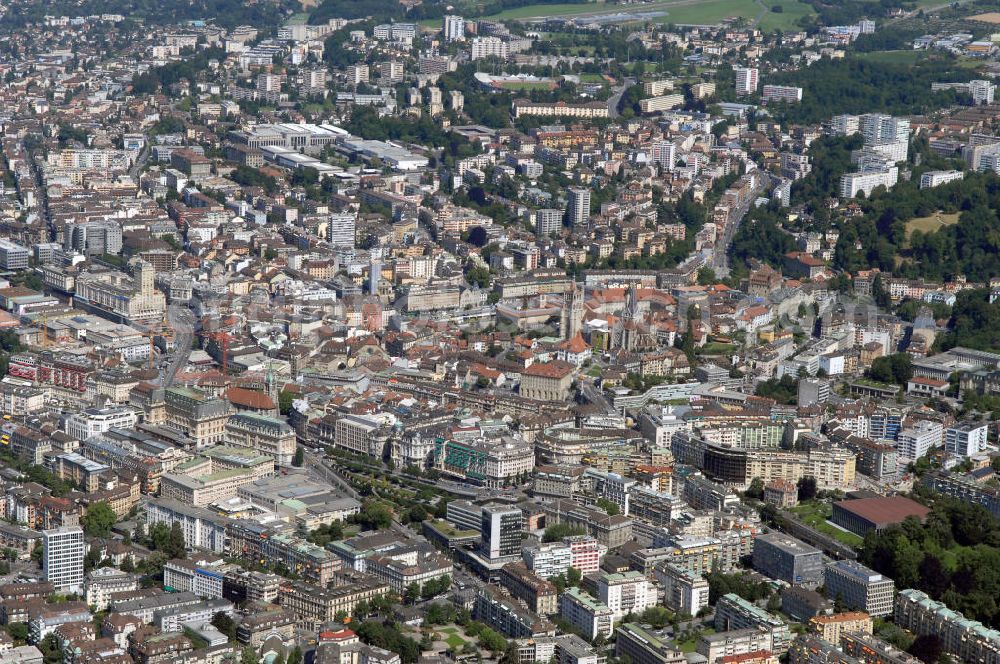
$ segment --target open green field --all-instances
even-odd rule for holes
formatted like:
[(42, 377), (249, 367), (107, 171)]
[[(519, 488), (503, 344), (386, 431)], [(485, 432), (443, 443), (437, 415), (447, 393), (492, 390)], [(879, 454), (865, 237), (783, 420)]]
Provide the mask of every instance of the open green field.
[(547, 82), (529, 82), (518, 82), (504, 83), (501, 87), (506, 90), (519, 91), (546, 90), (550, 90), (553, 86)]
[(308, 12), (299, 12), (290, 17), (286, 23), (288, 25), (302, 25), (307, 23), (310, 15)]
[(906, 223), (906, 237), (909, 238), (912, 233), (918, 230), (924, 233), (933, 232), (950, 225), (956, 224), (959, 219), (959, 213), (946, 214), (939, 212), (928, 216), (912, 219)]
[(620, 9), (614, 6), (609, 7), (603, 3), (567, 3), (565, 4), (545, 4), (527, 5), (510, 9), (491, 15), (485, 18), (515, 20), (533, 18), (540, 18), (608, 13), (614, 13)]
[(856, 57), (868, 61), (886, 64), (892, 64), (911, 65), (927, 56), (926, 51), (908, 50), (895, 50), (893, 51), (880, 51), (857, 53)]
[[(705, 0), (697, 3), (680, 2), (661, 8), (667, 12), (665, 16), (658, 17), (658, 21), (667, 23), (707, 25), (716, 24), (726, 19), (741, 18), (753, 21), (760, 15), (760, 28), (767, 31), (780, 29), (785, 30), (795, 29), (800, 18), (811, 13), (811, 8), (797, 0), (782, 1), (776, 0), (763, 0), (763, 4), (759, 4), (753, 0)], [(783, 10), (780, 14), (770, 11), (773, 5), (781, 4)]]
[(860, 547), (863, 543), (863, 539), (855, 534), (841, 529), (826, 521), (832, 514), (832, 507), (829, 503), (821, 502), (808, 502), (789, 509), (804, 523), (824, 534), (834, 538), (846, 545), (853, 547)]
[(759, 27), (764, 31), (771, 31), (780, 30), (784, 31), (799, 30), (799, 19), (813, 14), (812, 8), (807, 4), (798, 0), (763, 0), (763, 4), (770, 8), (780, 4), (783, 11), (779, 13), (768, 11), (761, 17)]
[[(653, 19), (659, 22), (685, 24), (716, 24), (726, 19), (741, 18), (753, 21), (760, 17), (760, 27), (766, 31), (795, 29), (800, 18), (811, 13), (811, 8), (799, 0), (762, 0), (762, 5), (753, 0), (663, 0), (647, 4), (637, 5), (608, 5), (603, 3), (531, 5), (509, 9), (487, 17), (503, 20), (543, 19), (549, 17), (579, 17), (603, 14), (661, 12), (665, 13)], [(779, 4), (783, 8), (779, 14), (770, 9)]]

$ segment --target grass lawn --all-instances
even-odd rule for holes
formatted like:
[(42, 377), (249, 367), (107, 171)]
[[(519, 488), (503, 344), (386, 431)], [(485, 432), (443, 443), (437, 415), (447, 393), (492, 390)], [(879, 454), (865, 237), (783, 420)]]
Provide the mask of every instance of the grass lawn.
[(506, 90), (520, 91), (543, 90), (550, 90), (553, 86), (547, 82), (529, 82), (514, 82), (502, 84), (502, 88)]
[(286, 23), (288, 25), (301, 25), (307, 23), (310, 15), (308, 12), (299, 12), (290, 17)]
[[(765, 31), (798, 29), (798, 19), (813, 13), (812, 8), (800, 0), (761, 0), (762, 4), (757, 4), (757, 0), (658, 0), (648, 4), (636, 5), (617, 5), (604, 2), (534, 4), (512, 8), (490, 15), (480, 17), (497, 20), (519, 20), (542, 19), (552, 17), (579, 17), (623, 13), (663, 12), (662, 16), (652, 19), (659, 22), (690, 24), (715, 24), (725, 19), (740, 17), (751, 20), (760, 19), (759, 27)], [(441, 19), (423, 19), (418, 24), (430, 28), (441, 28)], [(467, 16), (479, 14), (473, 5), (464, 10)], [(779, 14), (769, 9), (778, 4), (783, 8)]]
[[(754, 20), (760, 17), (759, 27), (765, 31), (798, 29), (798, 21), (801, 17), (813, 14), (811, 7), (799, 0), (762, 0), (763, 7), (754, 0), (705, 0), (698, 2), (687, 2), (683, 1), (657, 8), (666, 11), (666, 15), (656, 18), (659, 22), (702, 25), (715, 24), (730, 18), (742, 18)], [(780, 4), (783, 9), (779, 14), (769, 10), (773, 7)]]
[(580, 81), (583, 83), (607, 83), (607, 81), (603, 75), (595, 73), (587, 72), (579, 74)]
[(450, 648), (456, 650), (465, 646), (465, 640), (460, 637), (456, 634), (449, 634), (444, 640)]
[[(531, 5), (504, 10), (487, 18), (516, 20), (562, 16), (579, 16), (635, 12), (665, 12), (656, 18), (657, 22), (691, 24), (715, 24), (725, 19), (740, 17), (752, 20), (761, 17), (760, 26), (764, 31), (797, 29), (799, 19), (812, 13), (811, 7), (800, 0), (762, 0), (767, 10), (755, 0), (663, 0), (647, 4), (632, 6), (611, 5), (603, 3)], [(781, 4), (782, 13), (771, 12), (769, 8)]]
[(912, 219), (906, 223), (906, 237), (909, 238), (912, 233), (918, 230), (924, 233), (932, 232), (957, 223), (961, 214), (955, 213), (947, 214), (938, 212), (929, 216)]
[(466, 641), (462, 637), (457, 634), (459, 630), (455, 627), (446, 627), (436, 630), (445, 635), (443, 639), (452, 650), (457, 650), (465, 645)]
[(802, 522), (822, 533), (832, 537), (844, 544), (853, 547), (861, 547), (864, 539), (853, 533), (840, 529), (827, 521), (832, 513), (832, 507), (829, 503), (817, 502), (807, 502), (790, 509), (796, 514)]
[(676, 648), (682, 652), (686, 653), (695, 652), (698, 641), (702, 635), (710, 635), (715, 633), (715, 630), (711, 628), (706, 628), (701, 630), (699, 635), (685, 641), (675, 641), (674, 643)]
[(859, 59), (886, 64), (894, 64), (911, 65), (927, 56), (927, 52), (915, 50), (894, 50), (892, 51), (881, 51), (858, 53), (856, 55)]
[(734, 352), (737, 347), (733, 344), (719, 343), (715, 342), (705, 343), (703, 347), (696, 349), (696, 353), (700, 355), (707, 355), (726, 354)]
[(813, 9), (807, 4), (798, 0), (762, 0), (764, 5), (772, 8), (779, 4), (783, 11), (779, 13), (768, 11), (761, 18), (759, 26), (762, 31), (769, 31), (779, 30), (787, 31), (801, 29), (798, 22), (803, 17), (813, 15)]
[(515, 19), (538, 18), (596, 13), (614, 13), (618, 8), (603, 6), (603, 3), (589, 3), (544, 4), (530, 5), (508, 9), (487, 17), (493, 19)]
[(695, 652), (697, 644), (697, 639), (689, 639), (691, 640), (680, 642), (675, 642), (675, 647), (682, 652), (686, 653)]

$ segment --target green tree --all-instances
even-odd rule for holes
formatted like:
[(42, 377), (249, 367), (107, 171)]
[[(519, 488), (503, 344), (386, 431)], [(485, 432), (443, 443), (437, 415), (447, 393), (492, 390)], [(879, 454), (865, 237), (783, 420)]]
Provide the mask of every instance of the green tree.
[(943, 653), (943, 648), (941, 640), (939, 636), (935, 634), (917, 636), (910, 648), (908, 652), (916, 657), (926, 664), (938, 664)]
[(763, 479), (759, 477), (754, 477), (745, 493), (747, 497), (759, 500), (763, 500), (764, 484)]
[(808, 501), (814, 499), (816, 496), (818, 491), (816, 478), (812, 476), (803, 476), (797, 483), (799, 501)]
[(596, 506), (604, 510), (610, 516), (615, 516), (620, 514), (620, 507), (614, 502), (602, 497), (597, 499), (595, 503)]
[(568, 567), (566, 573), (567, 585), (571, 587), (578, 587), (582, 580), (582, 572), (574, 567)]
[(301, 446), (297, 446), (293, 459), (292, 464), (295, 467), (302, 467), (304, 463), (304, 451)]
[(289, 653), (286, 664), (302, 664), (303, 658), (303, 654), (299, 646), (295, 645)]
[(288, 415), (292, 409), (292, 403), (294, 400), (295, 396), (292, 392), (285, 390), (281, 390), (278, 395), (278, 400), (279, 410), (282, 415)]
[(27, 624), (22, 622), (14, 622), (6, 624), (5, 628), (7, 632), (13, 640), (15, 645), (23, 645), (27, 643), (29, 633)]
[(519, 664), (520, 660), (518, 652), (518, 646), (514, 641), (510, 641), (507, 645), (502, 656), (499, 660), (499, 664)]
[(182, 558), (186, 556), (187, 548), (182, 528), (180, 522), (176, 521), (172, 523), (168, 540), (168, 548), (163, 551), (172, 558)]
[(236, 641), (237, 626), (235, 622), (227, 613), (220, 611), (215, 614), (210, 623), (231, 641)]
[(247, 646), (242, 649), (241, 658), (241, 664), (260, 664), (259, 658), (254, 648)]
[(388, 506), (381, 502), (371, 499), (363, 501), (360, 511), (354, 518), (356, 522), (370, 529), (381, 530), (389, 528), (392, 523), (392, 511)]
[(54, 634), (49, 634), (38, 644), (38, 648), (42, 652), (44, 664), (60, 664), (63, 660), (63, 652), (58, 637)]
[(117, 520), (117, 515), (107, 502), (102, 501), (91, 504), (87, 507), (87, 511), (82, 521), (84, 530), (88, 536), (104, 538), (109, 536), (112, 528)]
[(507, 648), (507, 641), (501, 634), (485, 626), (480, 632), (478, 636), (478, 642), (480, 647), (494, 654), (504, 652)]
[(868, 377), (879, 382), (894, 384), (905, 386), (913, 376), (912, 357), (907, 353), (898, 353), (876, 358), (867, 372)]
[(557, 541), (565, 537), (577, 535), (585, 535), (586, 531), (581, 527), (564, 522), (547, 526), (543, 534), (543, 542), (552, 542)]

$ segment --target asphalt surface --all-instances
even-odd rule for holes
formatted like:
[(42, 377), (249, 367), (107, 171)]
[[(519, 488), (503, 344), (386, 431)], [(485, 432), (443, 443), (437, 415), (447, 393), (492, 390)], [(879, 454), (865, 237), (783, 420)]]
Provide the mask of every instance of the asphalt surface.
[(171, 355), (169, 363), (162, 373), (162, 383), (165, 388), (173, 385), (177, 374), (187, 363), (191, 353), (195, 330), (195, 315), (191, 310), (178, 304), (169, 304), (167, 310), (167, 320), (174, 333), (174, 351)]

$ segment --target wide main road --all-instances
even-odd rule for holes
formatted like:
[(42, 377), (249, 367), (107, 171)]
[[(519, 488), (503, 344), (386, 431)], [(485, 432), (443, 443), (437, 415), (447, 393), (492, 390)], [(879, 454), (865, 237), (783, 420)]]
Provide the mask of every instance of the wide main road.
[(170, 358), (169, 364), (165, 369), (162, 376), (162, 383), (164, 387), (169, 387), (173, 384), (177, 374), (187, 363), (191, 352), (195, 333), (195, 315), (189, 308), (176, 304), (169, 304), (167, 310), (167, 320), (174, 333), (174, 351)]

